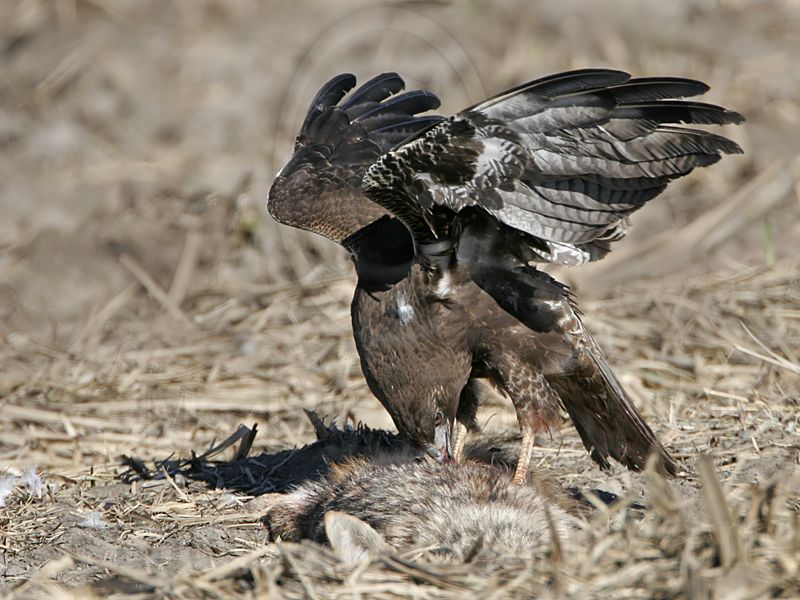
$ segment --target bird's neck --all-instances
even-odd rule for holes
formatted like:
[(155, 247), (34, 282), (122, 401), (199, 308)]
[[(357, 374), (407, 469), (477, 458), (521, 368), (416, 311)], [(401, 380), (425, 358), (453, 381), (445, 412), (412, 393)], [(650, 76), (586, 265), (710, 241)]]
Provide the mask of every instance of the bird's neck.
[(351, 253), (360, 282), (391, 284), (398, 282), (407, 276), (414, 260), (414, 248), (412, 238), (406, 227), (395, 218), (386, 216), (361, 229), (344, 241), (344, 245)]

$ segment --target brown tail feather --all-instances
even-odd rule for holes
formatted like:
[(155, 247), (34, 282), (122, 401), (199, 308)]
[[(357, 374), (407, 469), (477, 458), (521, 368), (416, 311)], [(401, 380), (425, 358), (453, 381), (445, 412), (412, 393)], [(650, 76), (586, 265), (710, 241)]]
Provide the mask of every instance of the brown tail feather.
[(592, 337), (583, 329), (581, 333), (582, 361), (586, 367), (583, 371), (549, 381), (559, 395), (583, 442), (593, 459), (604, 469), (609, 468), (609, 456), (631, 469), (639, 471), (644, 468), (648, 457), (652, 452), (657, 454), (664, 469), (668, 474), (674, 476), (677, 471), (677, 464), (660, 442), (634, 406), (608, 365), (602, 352)]

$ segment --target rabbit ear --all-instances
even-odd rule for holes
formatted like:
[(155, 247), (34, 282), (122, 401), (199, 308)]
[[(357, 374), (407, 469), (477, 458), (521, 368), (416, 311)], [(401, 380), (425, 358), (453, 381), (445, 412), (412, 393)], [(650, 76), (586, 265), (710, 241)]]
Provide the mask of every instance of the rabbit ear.
[(324, 517), (325, 530), (329, 542), (337, 558), (345, 563), (355, 563), (360, 562), (371, 556), (379, 554), (386, 550), (386, 544), (382, 536), (367, 523), (353, 516), (337, 511), (328, 511)]

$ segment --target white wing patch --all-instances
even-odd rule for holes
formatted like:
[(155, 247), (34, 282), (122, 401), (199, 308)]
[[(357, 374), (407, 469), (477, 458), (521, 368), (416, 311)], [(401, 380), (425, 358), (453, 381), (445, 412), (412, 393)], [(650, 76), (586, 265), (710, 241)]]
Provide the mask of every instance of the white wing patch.
[(453, 291), (452, 283), (451, 278), (449, 273), (444, 273), (441, 277), (437, 282), (435, 288), (435, 294), (440, 298), (444, 298), (450, 295)]
[(402, 325), (405, 325), (409, 323), (414, 319), (415, 313), (414, 309), (408, 301), (404, 293), (399, 293), (397, 297), (397, 315), (399, 320)]
[(551, 310), (557, 313), (563, 311), (562, 315), (558, 320), (558, 324), (567, 332), (574, 335), (579, 335), (581, 332), (581, 325), (580, 320), (575, 318), (571, 309), (564, 310), (566, 307), (566, 302), (562, 300), (543, 300), (541, 303), (546, 306)]
[(548, 262), (570, 266), (576, 266), (581, 265), (591, 260), (591, 254), (587, 251), (573, 244), (555, 242), (547, 241), (546, 244), (549, 249), (549, 253), (534, 247), (531, 248), (535, 253)]

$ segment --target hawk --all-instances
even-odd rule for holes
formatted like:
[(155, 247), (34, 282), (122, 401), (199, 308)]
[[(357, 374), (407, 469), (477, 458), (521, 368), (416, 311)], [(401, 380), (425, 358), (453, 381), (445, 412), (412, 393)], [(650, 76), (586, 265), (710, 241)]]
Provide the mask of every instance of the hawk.
[(460, 459), (467, 430), (474, 429), (478, 400), (475, 381), (485, 378), (512, 401), (523, 438), (514, 481), (526, 480), (535, 433), (560, 424), (560, 408), (565, 408), (592, 458), (605, 469), (611, 458), (634, 470), (642, 469), (649, 454), (656, 453), (666, 471), (675, 474), (676, 464), (633, 405), (583, 321), (568, 288), (537, 268), (538, 264), (578, 265), (602, 258), (626, 232), (627, 217), (663, 191), (669, 182), (742, 149), (726, 137), (685, 125), (719, 125), (742, 122), (740, 114), (714, 105), (682, 99), (707, 92), (706, 84), (685, 78), (635, 78), (618, 70), (588, 69), (556, 74), (520, 85), (447, 118), (424, 113), (439, 108), (439, 98), (427, 91), (403, 92), (405, 82), (394, 72), (379, 75), (357, 88), (354, 75), (342, 74), (327, 82), (314, 98), (296, 141), (294, 155), (277, 175), (269, 193), (268, 210), (277, 221), (326, 236), (349, 250), (359, 278), (352, 303), (352, 325), (363, 372), (372, 392), (388, 411), (401, 434), (439, 460)]

